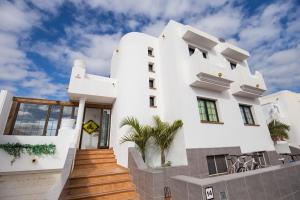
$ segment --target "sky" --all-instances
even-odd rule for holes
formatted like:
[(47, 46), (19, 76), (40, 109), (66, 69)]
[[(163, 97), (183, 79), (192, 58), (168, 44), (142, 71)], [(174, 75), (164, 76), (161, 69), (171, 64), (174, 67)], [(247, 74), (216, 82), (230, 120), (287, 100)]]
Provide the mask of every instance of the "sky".
[(143, 32), (155, 36), (159, 35), (170, 19), (193, 26), (203, 31), (222, 38), (249, 51), (251, 56), (248, 60), (251, 71), (258, 70), (263, 74), (268, 88), (268, 93), (284, 90), (300, 92), (300, 1), (292, 0), (271, 1), (267, 0), (160, 0), (49, 0), (22, 0), (12, 1), (0, 0), (0, 89), (6, 89), (10, 91), (16, 96), (21, 96), (56, 99), (67, 99), (67, 88), (72, 65), (74, 59), (82, 59), (86, 62), (88, 73), (106, 76), (110, 76), (110, 62), (112, 54), (123, 34), (134, 31)]

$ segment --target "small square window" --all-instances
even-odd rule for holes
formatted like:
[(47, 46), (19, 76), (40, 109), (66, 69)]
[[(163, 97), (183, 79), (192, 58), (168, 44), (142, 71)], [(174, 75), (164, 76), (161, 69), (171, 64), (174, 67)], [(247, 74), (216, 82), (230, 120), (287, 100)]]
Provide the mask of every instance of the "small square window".
[(149, 72), (154, 72), (154, 63), (148, 63), (148, 68)]
[(203, 51), (201, 51), (202, 53), (203, 58), (207, 59), (207, 52)]
[(154, 57), (153, 52), (153, 48), (149, 47), (148, 48), (148, 56)]
[(226, 159), (226, 155), (213, 155), (211, 156), (207, 156), (207, 162), (209, 175), (223, 174), (228, 172), (227, 164)]
[(150, 96), (149, 100), (150, 106), (151, 107), (156, 107), (155, 102), (155, 96)]
[(230, 61), (229, 61), (231, 69), (233, 70), (236, 69), (237, 65), (237, 63)]
[(189, 53), (190, 56), (194, 54), (195, 50), (195, 48), (191, 46), (188, 47)]
[(149, 88), (154, 89), (155, 89), (154, 80), (155, 79), (149, 79)]

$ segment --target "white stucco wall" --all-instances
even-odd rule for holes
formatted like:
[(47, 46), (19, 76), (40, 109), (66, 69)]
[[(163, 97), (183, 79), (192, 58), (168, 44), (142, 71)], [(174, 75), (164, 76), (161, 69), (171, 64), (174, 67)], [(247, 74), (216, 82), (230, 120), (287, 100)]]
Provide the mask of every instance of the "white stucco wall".
[[(127, 166), (128, 155), (127, 150), (128, 147), (134, 145), (131, 143), (127, 143), (120, 145), (120, 138), (127, 132), (127, 128), (120, 129), (119, 126), (124, 117), (131, 116), (138, 118), (141, 123), (151, 123), (153, 115), (160, 115), (160, 109), (150, 108), (149, 105), (149, 95), (157, 95), (157, 108), (162, 107), (159, 94), (160, 86), (158, 75), (159, 64), (158, 59), (159, 54), (157, 50), (157, 39), (153, 37), (140, 33), (130, 33), (123, 36), (118, 47), (118, 52), (115, 52), (112, 59), (111, 74), (112, 78), (118, 79), (118, 91), (116, 100), (113, 106), (111, 122), (111, 131), (110, 144), (114, 149), (119, 164)], [(150, 90), (148, 83), (150, 77), (156, 78), (156, 90)], [(152, 62), (155, 63), (156, 74), (148, 72), (148, 62)], [(147, 53), (148, 47), (152, 47), (154, 50), (154, 57), (149, 57)]]
[[(0, 143), (3, 144), (10, 143), (33, 144), (56, 144), (56, 152), (54, 156), (50, 155), (38, 157), (28, 155), (27, 153), (21, 154), (20, 158), (15, 160), (12, 166), (10, 161), (14, 158), (1, 149), (0, 152), (0, 173), (17, 172), (25, 171), (54, 170), (62, 169), (65, 163), (66, 158), (70, 143), (74, 138), (74, 134), (70, 134), (68, 135), (66, 134), (62, 136), (14, 136), (6, 135), (0, 136)], [(33, 158), (37, 159), (37, 163), (32, 163)]]
[[(158, 38), (153, 37), (140, 33), (130, 33), (125, 35), (121, 40), (119, 45), (112, 58), (111, 76), (118, 80), (118, 88), (116, 100), (113, 106), (111, 132), (111, 145), (114, 149), (119, 163), (127, 167), (127, 147), (134, 145), (130, 143), (119, 145), (120, 138), (126, 133), (126, 128), (119, 129), (119, 125), (122, 119), (127, 116), (133, 116), (138, 118), (141, 123), (147, 123), (151, 124), (153, 115), (159, 115), (164, 120), (170, 122), (177, 119), (183, 120), (184, 124), (183, 128), (177, 134), (171, 147), (166, 160), (170, 160), (173, 165), (183, 165), (187, 164), (186, 155), (186, 148), (195, 148), (240, 146), (243, 153), (249, 152), (267, 150), (268, 151), (274, 150), (274, 146), (269, 134), (258, 99), (237, 97), (232, 94), (234, 89), (221, 92), (217, 92), (189, 86), (191, 83), (191, 72), (196, 70), (191, 68), (189, 60), (188, 45), (181, 37), (187, 29), (184, 25), (171, 21), (166, 27)], [(265, 87), (262, 77), (259, 73), (251, 74), (246, 60), (238, 62), (236, 71), (230, 70), (230, 65), (227, 60), (221, 53), (223, 49), (227, 48), (228, 43), (220, 43), (212, 49), (202, 48), (208, 52), (208, 60), (204, 60), (203, 63), (208, 62), (221, 68), (228, 73), (239, 87), (242, 83), (255, 86), (258, 82), (261, 87)], [(217, 124), (205, 124), (200, 122), (199, 112), (197, 102), (197, 97), (203, 97), (217, 100), (218, 113), (223, 125)], [(239, 103), (251, 105), (255, 121), (258, 126), (245, 126), (243, 122), (239, 107)], [(147, 152), (147, 160), (149, 165), (158, 166), (160, 163), (158, 149)], [(157, 108), (149, 108), (149, 95), (155, 95), (157, 99)], [(157, 90), (149, 90), (148, 82), (149, 78), (155, 78)], [(148, 72), (148, 62), (154, 62), (155, 73)], [(147, 56), (147, 47), (153, 47), (154, 57)], [(239, 71), (243, 71), (242, 75)]]
[(12, 96), (9, 92), (5, 90), (1, 90), (0, 93), (0, 135), (3, 135), (5, 129), (6, 123), (10, 110), (12, 103)]
[[(216, 92), (188, 86), (191, 82), (189, 74), (189, 68), (193, 66), (186, 65), (189, 58), (188, 49), (188, 44), (181, 38), (185, 30), (185, 27), (172, 21), (163, 32), (165, 39), (160, 40), (161, 64), (163, 72), (162, 76), (164, 92), (163, 93), (165, 101), (163, 105), (164, 114), (169, 119), (179, 118), (183, 120), (184, 124), (184, 132), (185, 148), (219, 147), (240, 146), (243, 153), (264, 150), (274, 150), (273, 144), (268, 131), (258, 99), (253, 99), (243, 98), (232, 95), (232, 91)], [(221, 121), (225, 123), (223, 125), (213, 124), (205, 124), (200, 122), (199, 112), (197, 102), (197, 97), (203, 97), (217, 100), (218, 113)], [(222, 45), (227, 45), (220, 42), (214, 49), (206, 49), (208, 52), (208, 62), (214, 63), (225, 68), (230, 69), (231, 74), (235, 72), (231, 68), (225, 57), (221, 55)], [(244, 126), (239, 108), (239, 103), (251, 105), (253, 109), (253, 113), (256, 123), (260, 126)], [(248, 76), (250, 80), (253, 75), (251, 75), (246, 61), (238, 63), (237, 68), (243, 68), (244, 71), (248, 71)], [(245, 84), (248, 78), (243, 75)], [(234, 81), (240, 81), (240, 79), (234, 79)], [(180, 148), (179, 144), (176, 148)]]
[(274, 104), (278, 107), (279, 111), (277, 119), (278, 120), (289, 125), (290, 125), (289, 138), (288, 142), (292, 145), (299, 147), (300, 143), (300, 126), (299, 122), (300, 116), (300, 95), (297, 93), (285, 90), (286, 91), (281, 91), (276, 93), (265, 96), (260, 99), (261, 101), (265, 116), (266, 120), (270, 120), (270, 111), (271, 107), (270, 104)]

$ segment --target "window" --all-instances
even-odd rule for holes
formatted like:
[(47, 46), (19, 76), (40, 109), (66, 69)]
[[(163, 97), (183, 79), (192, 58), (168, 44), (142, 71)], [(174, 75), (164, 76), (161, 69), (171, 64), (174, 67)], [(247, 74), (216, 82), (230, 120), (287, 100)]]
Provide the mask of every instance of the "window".
[(15, 120), (11, 124), (7, 124), (9, 127), (6, 134), (19, 135), (29, 135), (50, 136), (57, 136), (58, 132), (62, 118), (71, 118), (76, 119), (78, 110), (78, 106), (71, 106), (55, 105), (47, 104), (31, 103), (15, 102), (17, 106), (15, 110), (13, 110), (13, 115), (15, 115)]
[(149, 72), (154, 72), (154, 63), (148, 63), (148, 68)]
[(230, 61), (229, 61), (231, 69), (233, 70), (236, 69), (237, 63)]
[(248, 125), (252, 125), (256, 124), (254, 122), (253, 116), (251, 110), (251, 106), (245, 105), (241, 105), (241, 104), (239, 105), (241, 113), (244, 123), (244, 124)]
[(208, 122), (219, 122), (218, 113), (217, 115), (216, 101), (207, 99), (204, 99), (198, 98), (198, 104), (199, 112), (201, 120), (201, 121)]
[(150, 96), (149, 100), (150, 100), (149, 104), (150, 102), (150, 107), (156, 107), (155, 102), (155, 96)]
[(207, 59), (207, 52), (201, 51), (202, 53), (203, 58)]
[(226, 173), (228, 172), (226, 159), (226, 155), (214, 155), (212, 156), (207, 156), (207, 160), (209, 175), (213, 175)]
[(148, 56), (154, 57), (153, 52), (153, 48), (149, 47), (148, 48)]
[[(191, 46), (188, 46), (189, 54), (190, 56), (194, 54), (196, 48)], [(206, 51), (199, 49), (198, 50), (202, 53), (202, 57), (206, 59), (207, 59), (207, 51)]]
[(149, 79), (149, 88), (154, 89), (155, 89), (154, 80), (155, 79)]
[(45, 120), (46, 116), (47, 118), (48, 109), (48, 105), (42, 105), (25, 103), (21, 103), (20, 106), (13, 131), (12, 135), (40, 135), (40, 136), (44, 134)]
[(190, 46), (188, 48), (190, 57), (193, 53), (194, 55), (195, 49), (195, 48)]

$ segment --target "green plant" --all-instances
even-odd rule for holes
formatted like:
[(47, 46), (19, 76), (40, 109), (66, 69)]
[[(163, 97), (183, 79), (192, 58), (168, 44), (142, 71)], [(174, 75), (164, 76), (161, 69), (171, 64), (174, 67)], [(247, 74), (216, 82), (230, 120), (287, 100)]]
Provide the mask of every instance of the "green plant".
[(2, 149), (7, 153), (12, 156), (13, 156), (13, 160), (11, 160), (11, 164), (13, 164), (14, 163), (16, 159), (21, 157), (21, 154), (26, 152), (30, 155), (40, 156), (43, 155), (54, 155), (56, 151), (56, 146), (53, 144), (39, 144), (33, 145), (29, 144), (11, 143), (7, 143), (5, 144), (0, 144), (0, 149)]
[(167, 161), (164, 165), (161, 166), (163, 167), (170, 167), (172, 165), (171, 161)]
[(125, 142), (134, 142), (142, 155), (142, 157), (145, 163), (145, 155), (146, 145), (148, 140), (151, 136), (151, 133), (152, 129), (150, 126), (146, 125), (141, 125), (137, 119), (133, 117), (127, 117), (121, 122), (120, 127), (127, 126), (131, 127), (130, 128), (130, 130), (128, 134), (123, 136), (121, 139), (121, 144)]
[(154, 120), (155, 124), (152, 133), (152, 135), (155, 141), (156, 145), (158, 145), (160, 149), (161, 153), (161, 166), (164, 166), (165, 164), (165, 151), (169, 149), (177, 132), (177, 130), (183, 126), (183, 122), (180, 120), (176, 120), (171, 124), (162, 121), (159, 116), (154, 116)]
[(288, 134), (288, 132), (290, 129), (290, 127), (286, 124), (283, 123), (276, 120), (272, 120), (268, 125), (269, 130), (271, 137), (273, 141), (277, 141), (290, 138), (289, 137)]

